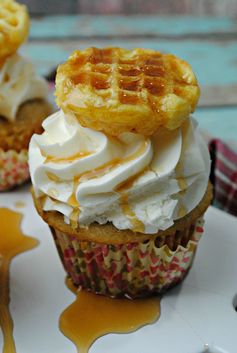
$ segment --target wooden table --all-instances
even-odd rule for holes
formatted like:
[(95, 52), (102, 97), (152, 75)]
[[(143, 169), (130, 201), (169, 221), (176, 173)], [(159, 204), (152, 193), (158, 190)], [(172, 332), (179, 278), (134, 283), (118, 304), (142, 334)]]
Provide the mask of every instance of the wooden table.
[(162, 51), (173, 53), (188, 61), (192, 66), (201, 85), (202, 93), (198, 109), (194, 115), (199, 122), (201, 127), (214, 137), (219, 137), (226, 140), (237, 140), (237, 21), (226, 18), (218, 18), (208, 17), (204, 18), (190, 17), (124, 16), (65, 16), (45, 17), (32, 20), (30, 40), (22, 49), (23, 53), (34, 61), (40, 74), (46, 75), (60, 63), (65, 60), (73, 50), (90, 46), (115, 46), (152, 48)]

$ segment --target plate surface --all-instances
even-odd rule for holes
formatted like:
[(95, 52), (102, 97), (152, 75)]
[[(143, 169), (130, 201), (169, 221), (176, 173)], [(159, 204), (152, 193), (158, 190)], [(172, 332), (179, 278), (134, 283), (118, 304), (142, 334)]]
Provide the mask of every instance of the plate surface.
[[(204, 352), (213, 353), (237, 353), (237, 314), (233, 306), (233, 300), (237, 292), (236, 278), (237, 266), (237, 218), (233, 217), (214, 208), (210, 207), (206, 215), (205, 233), (199, 245), (193, 267), (183, 283), (167, 293), (161, 300), (161, 319), (154, 324), (146, 326), (131, 334), (112, 334), (102, 337), (96, 341), (90, 349), (90, 353), (129, 353), (200, 353)], [(47, 225), (40, 219), (35, 210), (28, 190), (29, 186), (17, 191), (0, 194), (0, 207), (7, 207), (25, 215), (22, 225), (23, 232), (40, 240), (40, 245), (31, 251), (23, 253), (13, 259), (10, 273), (11, 301), (10, 308), (14, 322), (14, 335), (17, 349), (17, 353), (75, 353), (76, 349), (72, 343), (62, 335), (58, 328), (58, 319), (63, 310), (74, 301), (74, 297), (64, 284), (65, 273), (60, 262)], [(14, 206), (17, 201), (25, 202), (25, 207), (19, 209)], [(2, 347), (2, 338), (0, 334), (0, 350)]]

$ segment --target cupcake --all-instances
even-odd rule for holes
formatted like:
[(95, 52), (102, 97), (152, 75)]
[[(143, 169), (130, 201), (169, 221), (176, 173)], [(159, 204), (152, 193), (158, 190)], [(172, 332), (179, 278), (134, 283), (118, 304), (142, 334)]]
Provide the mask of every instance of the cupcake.
[(182, 280), (191, 266), (199, 240), (203, 232), (203, 215), (211, 201), (212, 191), (209, 183), (210, 161), (208, 150), (198, 130), (197, 123), (190, 115), (195, 109), (199, 96), (199, 88), (191, 67), (185, 62), (175, 56), (145, 49), (126, 50), (119, 48), (108, 48), (102, 49), (90, 48), (83, 51), (75, 51), (65, 63), (59, 66), (56, 79), (56, 90), (57, 104), (61, 109), (43, 122), (44, 133), (32, 136), (29, 152), (29, 162), (33, 188), (33, 197), (37, 211), (50, 228), (61, 259), (65, 269), (75, 285), (97, 293), (114, 297), (127, 296), (134, 298), (163, 292)]
[(42, 122), (45, 117), (52, 113), (52, 109), (46, 98), (48, 91), (46, 80), (37, 76), (32, 64), (17, 52), (18, 48), (26, 38), (29, 30), (29, 17), (25, 6), (19, 4), (12, 0), (2, 0), (0, 8), (0, 114), (0, 191), (10, 189), (24, 182), (29, 179), (28, 156), (28, 147), (32, 134), (42, 132)]

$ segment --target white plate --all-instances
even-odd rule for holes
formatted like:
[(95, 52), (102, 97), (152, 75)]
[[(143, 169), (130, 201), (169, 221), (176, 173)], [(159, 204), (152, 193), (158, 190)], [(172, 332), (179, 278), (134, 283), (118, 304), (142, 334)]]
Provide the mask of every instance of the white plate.
[[(203, 352), (216, 353), (237, 353), (237, 314), (233, 306), (233, 299), (237, 291), (237, 219), (210, 206), (206, 216), (206, 222), (205, 233), (200, 243), (193, 267), (183, 284), (178, 286), (166, 294), (161, 301), (161, 318), (156, 324), (146, 326), (131, 334), (110, 334), (98, 339), (90, 349), (90, 353), (199, 353)], [(58, 319), (63, 310), (74, 301), (74, 297), (66, 287), (64, 283), (65, 274), (60, 262), (47, 226), (39, 217), (34, 209), (31, 197), (26, 188), (19, 191), (0, 194), (0, 207), (7, 207), (25, 214), (22, 226), (24, 233), (40, 239), (40, 245), (35, 249), (20, 255), (13, 260), (10, 273), (11, 297), (10, 309), (14, 320), (14, 336), (18, 353), (76, 353), (75, 346), (58, 330)], [(26, 206), (19, 210), (14, 207), (15, 201), (24, 201)], [(2, 337), (0, 337), (0, 350), (2, 345)], [(209, 349), (205, 348), (205, 344), (209, 344)]]

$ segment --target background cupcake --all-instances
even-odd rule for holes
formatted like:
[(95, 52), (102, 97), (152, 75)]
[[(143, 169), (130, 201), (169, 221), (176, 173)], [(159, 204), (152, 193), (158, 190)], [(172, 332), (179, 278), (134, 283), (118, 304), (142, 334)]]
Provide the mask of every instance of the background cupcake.
[(48, 91), (47, 84), (44, 79), (37, 76), (31, 63), (26, 59), (16, 52), (18, 48), (27, 36), (29, 28), (29, 19), (26, 7), (11, 0), (2, 0), (0, 10), (1, 19), (0, 30), (0, 191), (9, 189), (26, 181), (29, 177), (28, 162), (27, 164), (28, 155), (27, 151), (30, 139), (33, 134), (41, 132), (41, 125), (44, 118), (53, 111), (46, 99)]
[(198, 241), (203, 231), (203, 215), (211, 200), (211, 188), (208, 184), (210, 165), (209, 153), (197, 129), (197, 123), (188, 116), (195, 108), (199, 95), (199, 91), (196, 80), (188, 64), (175, 57), (150, 50), (135, 49), (130, 51), (116, 48), (98, 49), (93, 48), (82, 52), (78, 51), (71, 56), (68, 62), (60, 67), (57, 74), (56, 87), (58, 103), (63, 109), (43, 122), (44, 134), (33, 136), (30, 146), (30, 169), (34, 190), (33, 194), (37, 210), (50, 227), (65, 268), (76, 285), (101, 294), (136, 297), (162, 292), (177, 283), (184, 277), (191, 265)]

